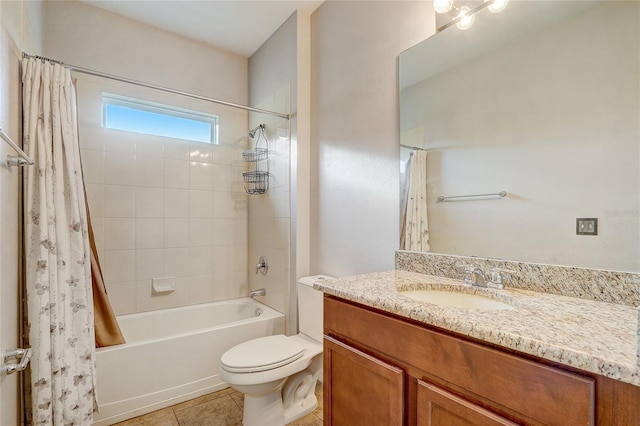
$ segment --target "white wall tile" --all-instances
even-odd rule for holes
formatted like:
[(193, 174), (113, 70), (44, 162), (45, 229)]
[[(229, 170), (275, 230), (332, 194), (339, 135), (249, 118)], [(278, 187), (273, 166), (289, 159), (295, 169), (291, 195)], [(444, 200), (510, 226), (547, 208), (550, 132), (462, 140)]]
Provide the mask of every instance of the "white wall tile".
[(161, 277), (165, 276), (164, 271), (164, 250), (160, 249), (149, 249), (147, 250), (137, 250), (136, 255), (136, 263), (135, 267), (136, 273), (136, 279), (137, 281)]
[(214, 275), (202, 275), (200, 276), (191, 276), (189, 282), (190, 288), (189, 303), (191, 304), (206, 303), (214, 300)]
[(213, 190), (218, 191), (229, 191), (231, 184), (231, 166), (228, 164), (213, 164)]
[(136, 165), (136, 159), (135, 154), (114, 152), (105, 152), (104, 169), (104, 183), (118, 185), (135, 185)]
[(149, 157), (163, 157), (164, 151), (164, 145), (155, 138), (147, 137), (144, 135), (140, 135), (136, 143), (136, 152), (138, 156)]
[(125, 282), (123, 283), (114, 283), (106, 284), (108, 295), (108, 297), (114, 311), (115, 315), (122, 315), (136, 313), (136, 287), (135, 282)]
[(274, 217), (279, 218), (286, 218), (290, 217), (289, 196), (289, 191), (275, 191), (271, 196), (273, 201), (274, 209)]
[(85, 185), (87, 194), (87, 201), (89, 205), (90, 212), (92, 219), (95, 218), (104, 217), (104, 185), (100, 184), (87, 184)]
[(241, 297), (246, 297), (248, 294), (248, 288), (246, 280), (246, 274), (229, 272), (227, 273), (218, 273), (214, 274), (214, 301), (226, 300)]
[(248, 245), (248, 219), (233, 219), (234, 224), (233, 227), (234, 231), (233, 238), (234, 243), (244, 245)]
[(190, 266), (191, 274), (196, 275), (202, 275), (213, 274), (215, 270), (214, 250), (210, 247), (191, 247), (189, 253)]
[[(235, 243), (234, 238), (236, 221), (233, 219), (213, 219), (213, 228), (212, 235), (213, 245), (232, 245)], [(241, 244), (242, 240), (237, 242)]]
[(131, 218), (135, 217), (135, 188), (131, 186), (117, 185), (104, 185), (104, 217), (111, 218)]
[(135, 219), (131, 218), (104, 218), (104, 250), (116, 250), (135, 249)]
[(84, 179), (86, 184), (95, 183), (101, 184), (104, 183), (105, 161), (105, 153), (102, 151), (83, 149), (81, 151), (81, 159), (83, 166), (83, 173)]
[(214, 213), (214, 196), (212, 191), (205, 191), (191, 190), (189, 193), (189, 216), (192, 218), (212, 218)]
[(163, 188), (136, 188), (135, 203), (136, 206), (135, 211), (135, 216), (138, 218), (164, 218), (164, 192)]
[(164, 161), (161, 157), (147, 156), (137, 156), (136, 163), (136, 186), (153, 187), (163, 187), (164, 175)]
[(187, 141), (174, 140), (176, 141), (166, 141), (164, 144), (164, 157), (170, 159), (174, 159), (179, 160), (188, 161), (190, 156), (190, 143)]
[(291, 221), (290, 218), (276, 218), (274, 222), (274, 239), (273, 243), (275, 248), (284, 249), (289, 248), (290, 244), (290, 225)]
[(91, 224), (94, 236), (95, 243), (96, 245), (96, 249), (100, 251), (104, 249), (104, 218), (97, 218), (91, 217)]
[(189, 162), (180, 160), (168, 159), (164, 159), (164, 184), (165, 188), (182, 188), (186, 189), (189, 188)]
[(228, 272), (234, 272), (234, 253), (233, 246), (215, 246), (212, 250), (213, 267), (212, 271), (217, 273)]
[(214, 240), (214, 228), (213, 219), (203, 219), (191, 218), (189, 221), (189, 246), (194, 247), (209, 247), (213, 246)]
[(212, 145), (206, 143), (192, 142), (189, 147), (190, 151), (189, 157), (190, 161), (194, 161), (206, 163), (213, 163), (213, 157), (214, 149)]
[[(232, 161), (241, 159), (241, 155), (242, 149), (239, 153), (231, 147), (223, 145), (215, 145), (213, 153), (213, 163), (218, 164), (230, 164)], [(245, 145), (245, 149), (249, 145)]]
[(135, 281), (135, 270), (136, 256), (134, 250), (108, 250), (103, 252), (102, 256), (100, 257), (105, 283), (117, 283)]
[(85, 149), (89, 149), (103, 151), (105, 150), (105, 136), (102, 128), (95, 126), (80, 126), (79, 135), (80, 148)]
[(136, 249), (148, 249), (163, 248), (164, 244), (164, 220), (160, 218), (138, 218), (136, 221)]
[(232, 254), (232, 270), (236, 272), (247, 271), (248, 265), (248, 247), (245, 245), (237, 245), (229, 247)]
[(165, 218), (185, 218), (189, 217), (189, 191), (180, 189), (164, 189), (164, 214)]
[(189, 185), (190, 189), (201, 190), (213, 190), (213, 168), (211, 163), (205, 163), (192, 161), (190, 164), (190, 178)]
[(232, 219), (238, 217), (242, 212), (245, 208), (239, 205), (236, 205), (235, 201), (229, 192), (214, 191), (213, 194), (213, 217), (221, 219), (226, 218)]
[(189, 268), (189, 248), (168, 248), (164, 250), (164, 258), (165, 276), (174, 276), (179, 277), (184, 276), (188, 276), (192, 273)]
[(128, 153), (135, 153), (136, 149), (136, 139), (138, 134), (136, 133), (125, 131), (110, 129), (103, 129), (103, 133), (107, 139), (105, 145), (105, 151)]
[(189, 247), (189, 219), (185, 218), (164, 218), (164, 248), (172, 248)]

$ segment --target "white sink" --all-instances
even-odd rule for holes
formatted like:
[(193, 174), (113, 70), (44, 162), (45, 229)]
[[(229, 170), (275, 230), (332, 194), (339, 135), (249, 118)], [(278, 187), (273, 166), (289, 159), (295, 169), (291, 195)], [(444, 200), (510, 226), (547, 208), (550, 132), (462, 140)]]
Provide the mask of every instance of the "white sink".
[(487, 297), (476, 294), (464, 293), (460, 292), (430, 289), (418, 290), (400, 291), (399, 294), (420, 301), (442, 306), (472, 309), (497, 310), (509, 310), (516, 309), (512, 305)]

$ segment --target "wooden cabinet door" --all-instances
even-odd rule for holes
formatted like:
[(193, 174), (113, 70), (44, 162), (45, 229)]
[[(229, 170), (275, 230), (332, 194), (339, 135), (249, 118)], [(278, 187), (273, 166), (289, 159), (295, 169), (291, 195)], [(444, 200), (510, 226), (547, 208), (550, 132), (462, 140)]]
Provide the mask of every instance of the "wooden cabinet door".
[(487, 426), (510, 425), (517, 425), (517, 424), (494, 413), (431, 384), (418, 380), (418, 404), (417, 426)]
[(324, 424), (334, 426), (380, 425), (399, 426), (403, 425), (404, 399), (404, 371), (325, 335), (324, 340)]

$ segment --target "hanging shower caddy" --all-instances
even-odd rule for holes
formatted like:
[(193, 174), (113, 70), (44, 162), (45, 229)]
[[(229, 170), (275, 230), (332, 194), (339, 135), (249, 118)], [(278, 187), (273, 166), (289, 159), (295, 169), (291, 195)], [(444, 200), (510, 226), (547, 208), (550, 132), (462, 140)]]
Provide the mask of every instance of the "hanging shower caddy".
[(256, 140), (253, 148), (243, 152), (243, 160), (248, 163), (252, 163), (254, 169), (243, 173), (244, 188), (247, 193), (251, 195), (256, 195), (267, 194), (269, 187), (269, 163), (268, 159), (269, 153), (269, 144), (265, 132), (266, 127), (265, 124), (260, 124), (248, 133), (251, 138)]

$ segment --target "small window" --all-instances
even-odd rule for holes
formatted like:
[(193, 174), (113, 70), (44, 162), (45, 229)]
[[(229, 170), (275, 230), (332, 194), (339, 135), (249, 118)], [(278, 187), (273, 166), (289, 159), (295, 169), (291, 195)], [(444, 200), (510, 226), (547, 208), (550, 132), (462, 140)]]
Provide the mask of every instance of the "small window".
[(218, 126), (218, 116), (150, 102), (110, 94), (102, 93), (103, 115), (103, 127), (113, 129), (207, 143), (217, 144)]

